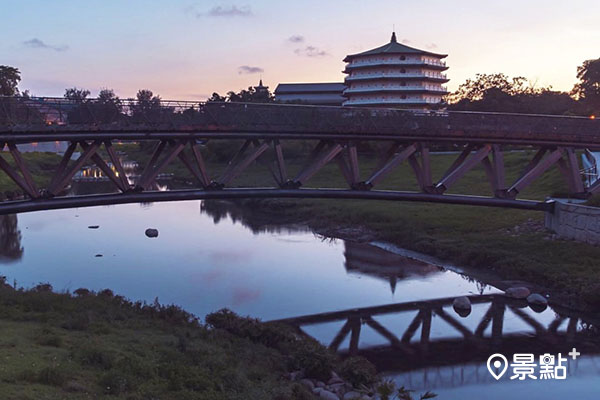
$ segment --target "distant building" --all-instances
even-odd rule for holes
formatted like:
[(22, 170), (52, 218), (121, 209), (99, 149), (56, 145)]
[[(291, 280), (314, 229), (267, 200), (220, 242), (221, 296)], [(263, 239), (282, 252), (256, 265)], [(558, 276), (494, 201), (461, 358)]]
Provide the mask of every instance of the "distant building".
[(259, 80), (259, 85), (253, 87), (256, 93), (268, 93), (268, 86), (264, 86), (263, 83), (262, 79)]
[(449, 69), (443, 60), (447, 55), (417, 49), (398, 43), (394, 32), (389, 43), (377, 48), (360, 53), (347, 56), (344, 60), (346, 66), (343, 72), (347, 75), (343, 83), (307, 83), (279, 84), (274, 92), (276, 101), (301, 104), (387, 107), (423, 109), (433, 108), (440, 104), (444, 95), (448, 93), (443, 84), (449, 81), (443, 71)]
[(347, 100), (342, 105), (349, 106), (387, 106), (411, 108), (428, 108), (442, 101), (442, 97), (448, 93), (446, 89), (442, 84), (448, 82), (447, 76), (441, 72), (449, 69), (443, 60), (447, 55), (434, 53), (410, 47), (397, 42), (394, 32), (389, 43), (380, 47), (360, 53), (347, 56), (344, 60), (347, 64), (344, 73), (348, 74), (345, 81), (347, 87), (343, 92)]
[(346, 87), (344, 83), (280, 83), (274, 92), (276, 101), (288, 103), (293, 103), (317, 105), (324, 105), (341, 106), (346, 99), (342, 95)]

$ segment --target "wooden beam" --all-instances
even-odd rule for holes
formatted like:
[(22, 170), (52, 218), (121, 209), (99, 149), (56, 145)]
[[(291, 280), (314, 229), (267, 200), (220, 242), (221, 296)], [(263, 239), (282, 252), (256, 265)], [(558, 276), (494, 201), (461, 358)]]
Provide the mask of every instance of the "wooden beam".
[(50, 183), (48, 187), (52, 187), (55, 186), (56, 182), (63, 174), (68, 165), (69, 162), (78, 144), (77, 142), (70, 142), (70, 143), (61, 160), (56, 171), (55, 172)]
[(416, 315), (408, 326), (406, 330), (402, 336), (401, 341), (404, 343), (409, 343), (422, 321), (423, 312), (421, 309)]
[(390, 173), (394, 168), (400, 164), (405, 160), (417, 150), (416, 144), (411, 144), (403, 149), (401, 152), (391, 156), (389, 160), (379, 169), (374, 172), (367, 180), (365, 183), (370, 186), (374, 186)]
[(256, 147), (253, 152), (249, 154), (243, 159), (231, 166), (231, 167), (222, 177), (219, 181), (221, 184), (226, 185), (230, 183), (234, 179), (245, 169), (262, 154), (269, 148), (269, 145), (265, 142)]
[(342, 146), (339, 144), (334, 144), (317, 156), (313, 163), (299, 173), (295, 180), (297, 183), (303, 184), (308, 180), (325, 165), (335, 157), (337, 156), (340, 151), (342, 151)]
[(347, 320), (340, 330), (336, 335), (328, 347), (330, 349), (333, 351), (337, 351), (340, 345), (346, 337), (350, 331), (351, 327), (350, 320)]
[(361, 327), (361, 321), (359, 317), (351, 317), (349, 320), (351, 328), (351, 334), (349, 346), (349, 355), (356, 355), (358, 352), (359, 342)]
[[(562, 150), (559, 148), (553, 151), (530, 168), (528, 168), (528, 171), (507, 190), (507, 195), (513, 198), (526, 187), (541, 175), (562, 157)], [(537, 153), (534, 159), (537, 158)]]
[(28, 195), (34, 199), (37, 193), (32, 192), (31, 188), (27, 183), (16, 171), (0, 154), (0, 167), (9, 177), (11, 179)]
[(491, 145), (487, 144), (479, 149), (473, 154), (467, 158), (455, 168), (447, 173), (446, 175), (436, 186), (439, 192), (443, 192), (450, 188), (452, 184), (462, 177), (466, 173), (482, 161), (490, 153), (491, 149)]
[(84, 150), (80, 156), (71, 166), (72, 167), (67, 168), (62, 176), (56, 180), (55, 184), (49, 187), (48, 192), (53, 195), (58, 194), (68, 183), (77, 172), (85, 163), (89, 161), (93, 154), (95, 154), (100, 146), (101, 142), (97, 140), (92, 143)]
[(141, 188), (140, 182), (145, 182), (149, 174), (151, 174), (155, 167), (155, 165), (167, 144), (167, 140), (161, 140), (157, 145), (154, 150), (152, 155), (148, 163), (145, 167), (141, 175), (137, 186)]
[(140, 187), (145, 190), (154, 182), (156, 178), (163, 169), (182, 151), (186, 143), (180, 142), (172, 146), (171, 150), (163, 160), (141, 180), (139, 184)]
[(278, 139), (274, 139), (273, 143), (277, 165), (279, 173), (280, 182), (283, 184), (288, 181), (288, 179), (286, 167), (283, 154), (282, 147)]
[(210, 186), (211, 180), (207, 171), (205, 163), (200, 149), (198, 144), (193, 141), (191, 143), (192, 153), (196, 162), (196, 166), (198, 167), (203, 185), (206, 187)]
[(110, 140), (104, 142), (104, 145), (108, 154), (112, 164), (114, 165), (116, 169), (118, 174), (118, 178), (121, 180), (122, 186), (125, 190), (129, 189), (130, 185), (123, 167), (120, 160), (115, 151)]
[(41, 196), (26, 165), (22, 157), (20, 152), (17, 147), (13, 142), (9, 142), (8, 147), (17, 167), (20, 171), (23, 178), (29, 189), (28, 194), (33, 198), (37, 198)]
[[(122, 182), (100, 156), (96, 153), (91, 156), (91, 159), (102, 171), (117, 187), (122, 193), (127, 190), (128, 186), (124, 186)], [(81, 143), (81, 147), (85, 150), (85, 149), (90, 146), (86, 143)]]
[(353, 184), (359, 183), (360, 179), (360, 172), (358, 158), (357, 147), (355, 143), (350, 143), (347, 148), (349, 161)]

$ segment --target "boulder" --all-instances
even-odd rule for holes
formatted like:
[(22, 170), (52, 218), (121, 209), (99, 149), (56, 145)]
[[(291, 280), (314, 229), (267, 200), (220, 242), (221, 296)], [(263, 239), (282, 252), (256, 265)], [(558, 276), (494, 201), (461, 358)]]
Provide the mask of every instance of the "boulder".
[(309, 379), (301, 379), (299, 382), (310, 390), (312, 391), (315, 387), (314, 383)]
[(99, 227), (99, 225), (91, 225), (87, 227), (90, 229), (98, 229)]
[(339, 397), (335, 394), (327, 390), (321, 390), (319, 393), (319, 398), (325, 399), (328, 400), (340, 400)]
[(346, 393), (345, 392), (343, 399), (344, 400), (361, 400), (362, 398), (362, 394), (359, 393), (354, 391), (350, 391)]
[(529, 295), (526, 299), (527, 299), (528, 303), (538, 305), (547, 305), (548, 303), (547, 299), (542, 295), (537, 293), (534, 293)]
[(149, 228), (145, 230), (145, 235), (150, 238), (154, 238), (158, 237), (159, 232), (158, 231), (158, 230), (153, 228)]
[(511, 287), (507, 289), (506, 288), (505, 294), (506, 296), (511, 297), (517, 299), (523, 299), (527, 298), (530, 294), (530, 290), (526, 287), (520, 286), (518, 287)]
[(468, 297), (464, 296), (462, 296), (454, 299), (453, 303), (453, 307), (456, 313), (463, 318), (467, 316), (471, 313), (471, 303)]
[(548, 305), (548, 302), (546, 298), (539, 294), (536, 293), (532, 294), (527, 297), (527, 301), (530, 308), (534, 311), (538, 313), (545, 311)]

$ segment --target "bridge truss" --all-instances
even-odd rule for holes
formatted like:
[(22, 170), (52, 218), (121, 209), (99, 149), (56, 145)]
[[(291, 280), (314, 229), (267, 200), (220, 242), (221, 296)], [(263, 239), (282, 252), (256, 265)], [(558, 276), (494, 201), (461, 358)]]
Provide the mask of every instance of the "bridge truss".
[[(61, 99), (0, 97), (0, 142), (12, 154), (13, 164), (0, 155), (0, 168), (23, 192), (24, 198), (0, 202), (0, 214), (58, 208), (151, 201), (166, 201), (191, 199), (267, 197), (334, 198), (422, 201), (545, 210), (551, 209), (551, 203), (518, 199), (519, 194), (554, 165), (558, 166), (573, 196), (586, 197), (600, 190), (600, 180), (587, 187), (581, 177), (577, 151), (600, 148), (600, 122), (586, 118), (486, 113), (416, 113), (401, 110), (227, 103), (162, 102), (149, 104), (134, 101), (106, 103), (98, 99), (75, 101)], [(37, 187), (17, 145), (50, 141), (64, 141), (70, 143), (48, 186)], [(123, 141), (154, 142), (154, 151), (135, 184), (129, 181), (114, 146)], [(116, 193), (65, 197), (65, 191), (81, 167), (95, 165), (112, 183)], [(196, 188), (163, 192), (155, 190), (157, 178), (174, 162), (181, 162), (196, 180)], [(490, 197), (465, 194), (448, 194), (448, 190), (468, 172), (479, 165), (483, 166), (490, 185)], [(218, 141), (238, 142), (240, 146), (219, 175), (215, 174), (205, 160), (211, 150), (207, 143)], [(412, 192), (381, 189), (381, 182), (404, 163), (409, 163), (420, 190)], [(534, 150), (534, 155), (517, 180), (507, 181), (504, 152), (515, 147)], [(287, 143), (298, 140), (310, 141), (313, 146), (302, 169), (296, 174), (290, 174), (285, 153)], [(336, 188), (309, 188), (309, 180), (329, 163), (336, 163), (346, 184)], [(433, 179), (431, 149), (439, 145), (450, 146), (459, 150), (453, 163), (441, 177)], [(272, 178), (272, 187), (255, 187), (242, 183), (234, 187), (233, 182), (254, 163), (262, 164)], [(366, 171), (359, 161), (359, 145), (368, 142), (387, 147), (375, 168)]]

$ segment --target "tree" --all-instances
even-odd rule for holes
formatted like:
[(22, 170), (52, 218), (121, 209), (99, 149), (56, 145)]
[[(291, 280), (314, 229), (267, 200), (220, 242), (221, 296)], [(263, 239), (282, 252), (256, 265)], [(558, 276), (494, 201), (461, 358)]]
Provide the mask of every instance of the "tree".
[(21, 80), (20, 71), (16, 68), (4, 65), (0, 65), (0, 95), (5, 96), (14, 96), (19, 94), (18, 84)]
[(566, 92), (552, 91), (551, 87), (537, 87), (529, 82), (523, 77), (517, 77), (511, 78), (504, 74), (477, 74), (474, 80), (469, 79), (464, 83), (460, 85), (457, 91), (448, 96), (449, 109), (461, 111), (479, 111), (525, 113), (554, 114), (562, 115), (574, 113), (577, 108), (577, 102)]
[(76, 87), (72, 87), (74, 88), (65, 89), (64, 99), (72, 100), (79, 103), (84, 102), (90, 94), (90, 90), (80, 89)]
[(119, 97), (117, 97), (112, 89), (102, 89), (99, 93), (97, 98), (93, 104), (93, 112), (99, 122), (107, 123), (114, 122), (121, 116), (122, 108), (122, 103)]
[(577, 69), (577, 78), (581, 81), (575, 85), (572, 93), (577, 97), (586, 111), (592, 114), (600, 115), (600, 57), (599, 59), (587, 60)]
[(140, 89), (136, 96), (137, 102), (131, 104), (133, 117), (136, 122), (158, 122), (162, 114), (161, 105), (161, 100), (160, 96), (155, 96), (151, 90), (145, 89)]
[(207, 99), (207, 102), (224, 102), (228, 99), (226, 97), (222, 96), (215, 92), (214, 92), (211, 97)]

